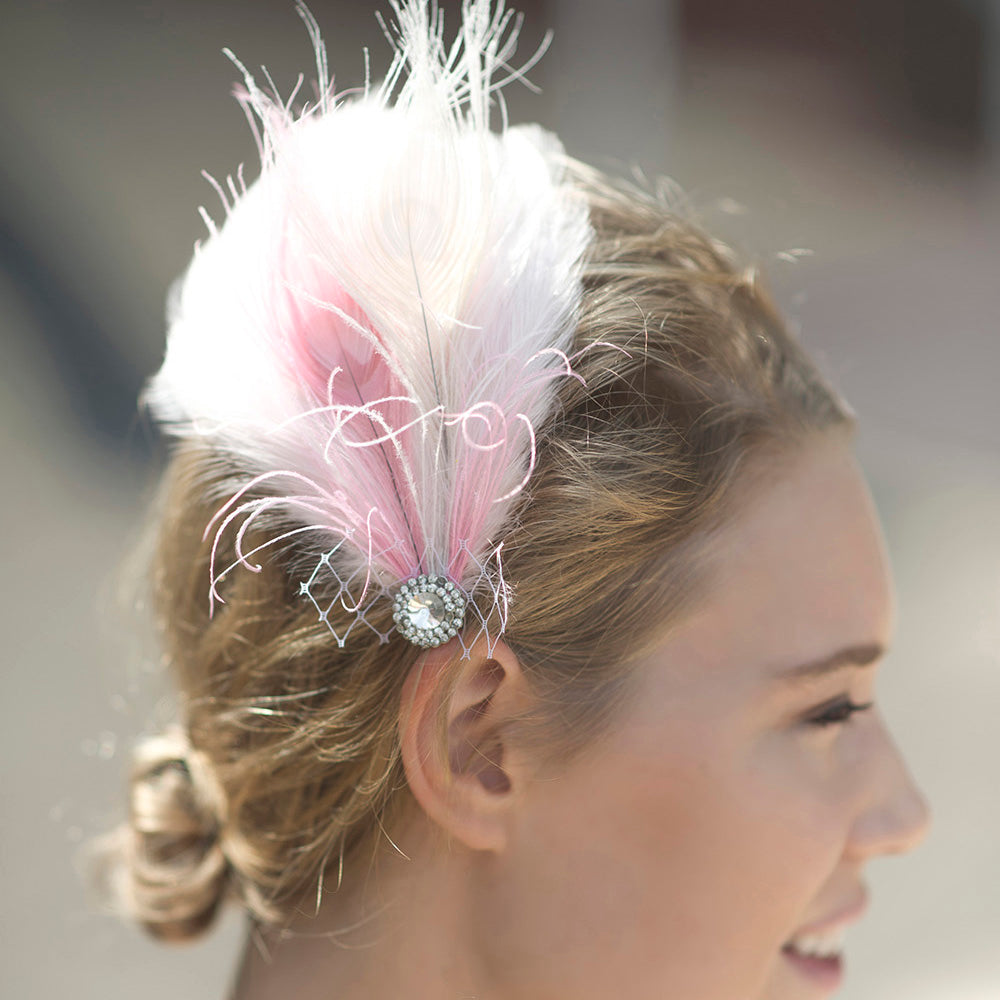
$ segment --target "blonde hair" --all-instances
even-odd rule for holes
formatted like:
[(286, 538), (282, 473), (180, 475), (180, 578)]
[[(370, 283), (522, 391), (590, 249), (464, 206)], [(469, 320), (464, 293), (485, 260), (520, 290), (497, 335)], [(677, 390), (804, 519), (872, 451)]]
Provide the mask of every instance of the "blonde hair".
[[(627, 660), (684, 612), (697, 595), (699, 539), (725, 517), (751, 456), (799, 443), (815, 432), (852, 423), (849, 413), (784, 326), (755, 268), (741, 265), (732, 249), (707, 235), (663, 193), (651, 195), (574, 164), (573, 177), (587, 198), (596, 235), (584, 275), (585, 294), (576, 337), (578, 379), (563, 379), (555, 415), (539, 431), (536, 469), (505, 540), (506, 572), (515, 593), (505, 635), (546, 707), (545, 736), (554, 752), (569, 754), (606, 725), (629, 673)], [(114, 838), (114, 883), (125, 908), (159, 938), (193, 938), (210, 924), (223, 895), (235, 897), (260, 921), (282, 923), (305, 892), (314, 891), (328, 867), (348, 863), (407, 800), (396, 729), (402, 686), (421, 651), (396, 635), (384, 646), (373, 631), (355, 632), (342, 650), (298, 591), (300, 556), (291, 545), (264, 561), (260, 573), (234, 573), (227, 582), (224, 604), (208, 617), (209, 546), (203, 530), (237, 474), (221, 457), (188, 445), (176, 454), (167, 473), (151, 580), (162, 641), (180, 694), (183, 728), (140, 749), (133, 777), (131, 819)], [(389, 601), (369, 615), (383, 632), (392, 626)]]

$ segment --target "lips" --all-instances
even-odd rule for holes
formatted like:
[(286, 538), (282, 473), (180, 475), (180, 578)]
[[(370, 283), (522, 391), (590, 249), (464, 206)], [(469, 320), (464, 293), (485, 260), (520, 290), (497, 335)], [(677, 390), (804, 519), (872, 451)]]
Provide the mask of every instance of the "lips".
[(803, 926), (792, 935), (782, 948), (782, 955), (795, 970), (817, 987), (830, 992), (838, 988), (843, 978), (843, 963), (842, 952), (847, 927), (861, 919), (867, 908), (868, 900), (866, 891), (862, 888), (853, 899), (822, 918)]
[(844, 974), (842, 956), (836, 955), (823, 957), (799, 954), (792, 945), (786, 945), (782, 950), (782, 956), (798, 975), (806, 980), (814, 987), (824, 992), (832, 992), (838, 989), (843, 982)]

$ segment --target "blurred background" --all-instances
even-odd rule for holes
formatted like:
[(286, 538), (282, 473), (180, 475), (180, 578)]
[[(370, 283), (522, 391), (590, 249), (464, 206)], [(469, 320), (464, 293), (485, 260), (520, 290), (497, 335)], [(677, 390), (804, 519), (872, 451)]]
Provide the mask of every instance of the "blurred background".
[[(531, 76), (541, 95), (514, 84), (507, 91), (512, 120), (538, 120), (561, 134), (571, 153), (614, 171), (669, 175), (688, 195), (706, 223), (763, 263), (796, 329), (861, 415), (860, 453), (881, 510), (897, 575), (900, 631), (882, 679), (882, 706), (935, 810), (934, 831), (917, 855), (872, 866), (873, 910), (849, 941), (847, 1000), (998, 1000), (1000, 989), (1000, 392), (1000, 5), (988, 0), (526, 0), (521, 53), (530, 55), (551, 26), (554, 42)], [(167, 951), (99, 913), (79, 882), (77, 854), (82, 843), (121, 818), (129, 747), (139, 733), (169, 718), (170, 705), (153, 653), (117, 597), (123, 566), (136, 543), (163, 454), (135, 407), (137, 391), (162, 357), (164, 293), (205, 231), (195, 208), (219, 206), (200, 170), (222, 178), (244, 160), (253, 177), (256, 155), (244, 118), (230, 95), (237, 73), (220, 51), (229, 45), (251, 68), (265, 62), (284, 94), (313, 58), (292, 0), (2, 1), (0, 8), (0, 411), (4, 661), (0, 682), (3, 819), (0, 829), (0, 991), (9, 998), (221, 998), (228, 985), (243, 929), (232, 914), (203, 946)], [(369, 45), (374, 78), (388, 65), (388, 49), (369, 3), (312, 0), (341, 88), (363, 81), (362, 45)]]

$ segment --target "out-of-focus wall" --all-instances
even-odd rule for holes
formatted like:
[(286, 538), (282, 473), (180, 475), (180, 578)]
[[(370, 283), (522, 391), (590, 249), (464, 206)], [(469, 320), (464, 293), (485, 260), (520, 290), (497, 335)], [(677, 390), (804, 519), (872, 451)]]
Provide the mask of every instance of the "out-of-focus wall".
[[(857, 407), (862, 429), (858, 447), (879, 501), (897, 574), (900, 637), (884, 671), (880, 701), (936, 811), (935, 828), (919, 855), (873, 866), (874, 907), (850, 944), (848, 1000), (982, 1000), (1000, 996), (1000, 796), (994, 774), (1000, 743), (995, 717), (1000, 701), (1000, 252), (1000, 35), (995, 4), (970, 0), (817, 4), (554, 0), (530, 8), (521, 51), (529, 54), (550, 24), (556, 32), (551, 50), (531, 76), (544, 92), (509, 89), (512, 119), (536, 118), (562, 132), (571, 152), (623, 171), (635, 160), (649, 173), (670, 173), (711, 225), (759, 256), (804, 340)], [(286, 92), (300, 69), (311, 73), (311, 52), (292, 3), (173, 0), (109, 3), (48, 0), (0, 12), (0, 329), (6, 356), (0, 375), (3, 630), (8, 651), (0, 682), (2, 785), (0, 944), (5, 995), (13, 997), (217, 997), (222, 995), (243, 930), (232, 916), (206, 946), (167, 952), (94, 912), (73, 869), (76, 849), (119, 816), (129, 743), (171, 711), (149, 647), (129, 636), (133, 623), (116, 598), (118, 566), (137, 541), (158, 454), (134, 408), (134, 395), (162, 351), (164, 294), (203, 231), (195, 206), (216, 203), (201, 169), (220, 177), (256, 157), (245, 123), (229, 94), (237, 73), (220, 52), (226, 44), (251, 66), (265, 61)], [(361, 44), (370, 44), (375, 75), (387, 60), (371, 4), (314, 2), (342, 86), (362, 79)]]

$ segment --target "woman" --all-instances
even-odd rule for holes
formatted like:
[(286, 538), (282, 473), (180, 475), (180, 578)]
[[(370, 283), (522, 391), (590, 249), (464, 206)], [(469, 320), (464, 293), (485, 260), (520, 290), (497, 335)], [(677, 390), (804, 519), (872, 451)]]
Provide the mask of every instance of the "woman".
[(246, 105), (258, 118), (263, 175), (248, 191), (231, 182), (225, 221), (200, 250), (175, 300), (166, 360), (148, 392), (152, 408), (181, 442), (168, 474), (152, 576), (164, 643), (181, 692), (181, 725), (138, 750), (130, 822), (114, 840), (122, 903), (158, 937), (181, 941), (207, 929), (224, 897), (240, 902), (252, 923), (236, 997), (696, 998), (786, 1000), (827, 995), (842, 981), (841, 933), (864, 914), (866, 862), (914, 846), (928, 814), (873, 706), (873, 675), (893, 633), (889, 575), (872, 503), (850, 452), (852, 416), (781, 323), (756, 273), (664, 199), (617, 184), (563, 157), (555, 138), (535, 129), (488, 129), (496, 68), (508, 72), (515, 34), (503, 10), (481, 1), (466, 5), (460, 45), (447, 52), (425, 2), (397, 7), (399, 51), (384, 86), (355, 100), (334, 101), (316, 28), (320, 101), (298, 117), (247, 79)]

